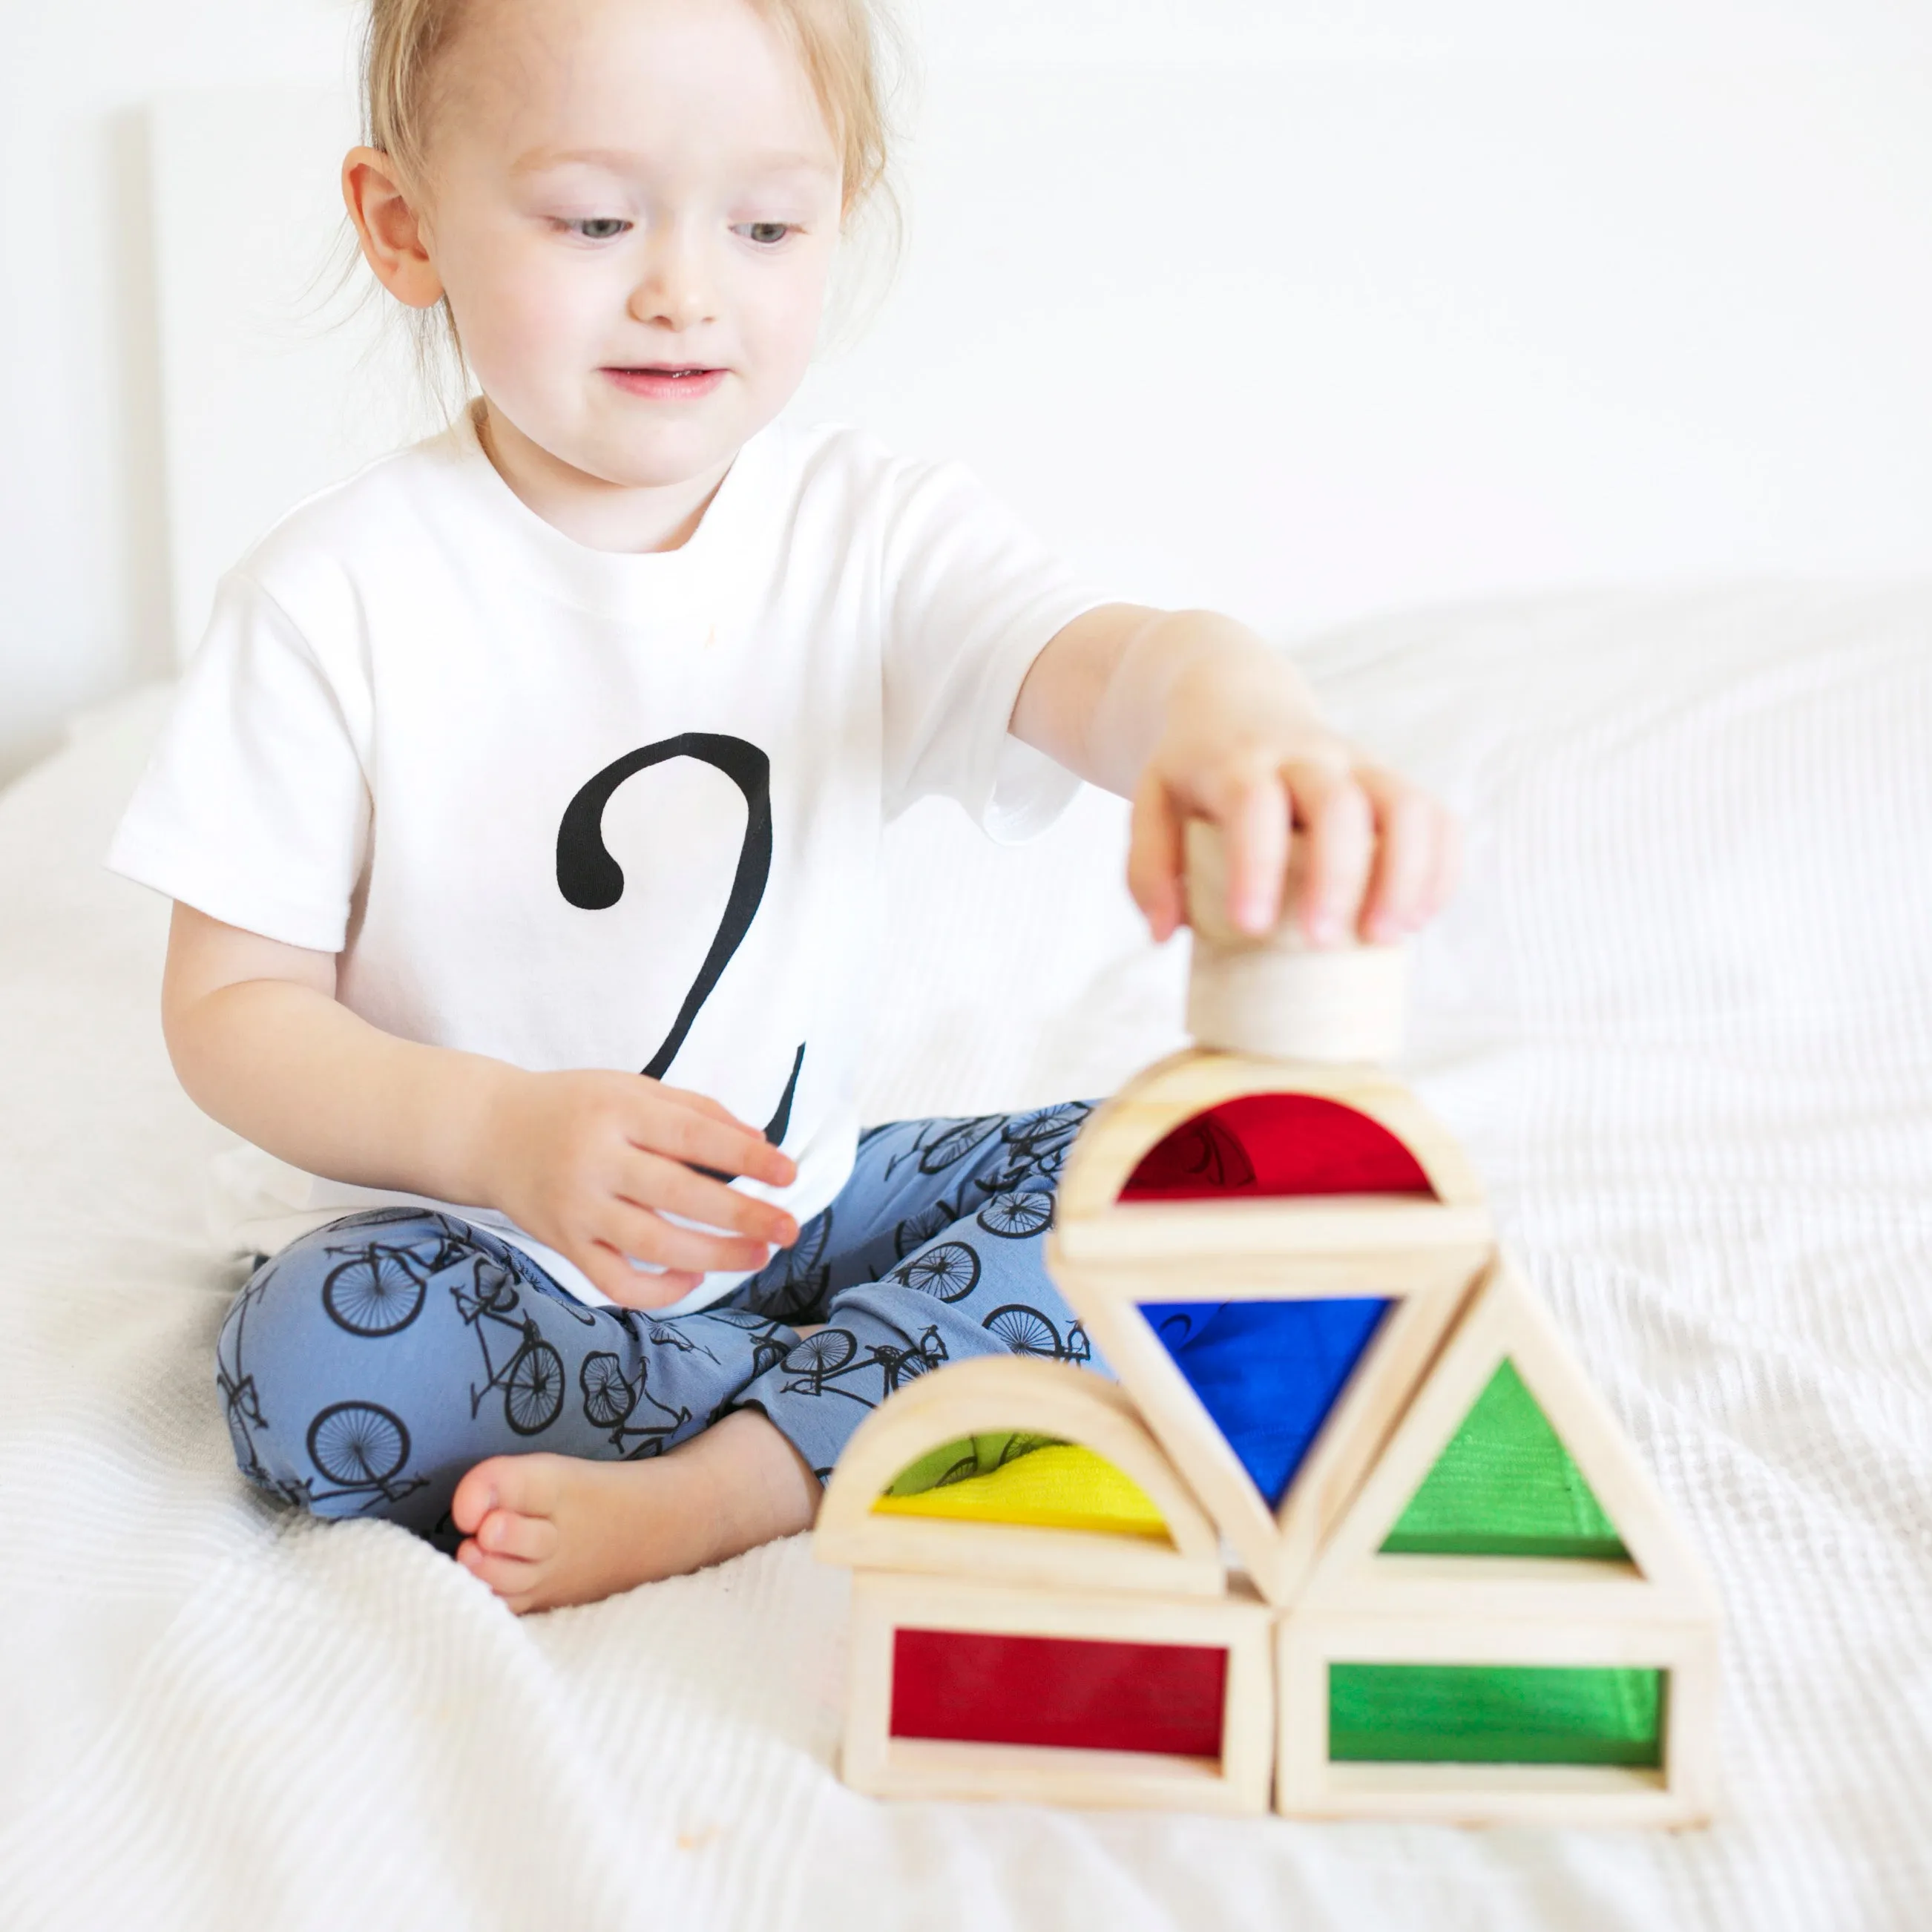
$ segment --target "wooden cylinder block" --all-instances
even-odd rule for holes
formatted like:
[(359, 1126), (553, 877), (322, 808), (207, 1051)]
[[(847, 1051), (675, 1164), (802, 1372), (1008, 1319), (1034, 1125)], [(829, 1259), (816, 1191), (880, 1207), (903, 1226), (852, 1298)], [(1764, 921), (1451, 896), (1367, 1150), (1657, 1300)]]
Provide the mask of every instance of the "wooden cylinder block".
[(1304, 876), (1301, 840), (1294, 845), (1278, 922), (1265, 934), (1252, 935), (1236, 928), (1228, 914), (1225, 851), (1220, 827), (1196, 819), (1186, 827), (1186, 897), (1194, 944), (1188, 1010), (1188, 1026), (1198, 1046), (1275, 1059), (1328, 1064), (1382, 1064), (1394, 1058), (1401, 1043), (1407, 976), (1406, 948), (1348, 943), (1317, 948), (1306, 937), (1296, 911)]

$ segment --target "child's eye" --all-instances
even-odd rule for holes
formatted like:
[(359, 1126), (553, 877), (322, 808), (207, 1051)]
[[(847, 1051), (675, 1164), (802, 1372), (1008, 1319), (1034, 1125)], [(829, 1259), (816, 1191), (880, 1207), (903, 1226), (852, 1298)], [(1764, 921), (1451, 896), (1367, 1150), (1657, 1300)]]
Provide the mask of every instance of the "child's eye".
[(588, 240), (598, 241), (613, 239), (628, 231), (632, 224), (628, 220), (616, 218), (592, 218), (566, 220), (563, 225), (572, 232)]
[(773, 247), (784, 241), (794, 230), (792, 224), (773, 221), (748, 223), (740, 226), (737, 231), (756, 244), (764, 247)]

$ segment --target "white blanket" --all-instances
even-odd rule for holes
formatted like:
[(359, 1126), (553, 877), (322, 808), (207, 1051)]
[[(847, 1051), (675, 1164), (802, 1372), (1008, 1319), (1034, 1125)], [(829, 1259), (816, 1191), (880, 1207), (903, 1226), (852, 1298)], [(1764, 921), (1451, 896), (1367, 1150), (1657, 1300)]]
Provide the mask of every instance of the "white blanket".
[[(1611, 596), (1415, 615), (1317, 640), (1306, 658), (1354, 728), (1456, 800), (1473, 826), (1468, 889), (1422, 950), (1411, 1076), (1472, 1147), (1508, 1234), (1714, 1564), (1728, 1600), (1722, 1820), (1684, 1837), (1288, 1825), (863, 1801), (836, 1780), (844, 1587), (798, 1540), (602, 1604), (518, 1622), (460, 1570), (387, 1526), (315, 1524), (252, 1498), (235, 1474), (211, 1375), (212, 1340), (232, 1286), (200, 1233), (200, 1166), (219, 1138), (174, 1085), (154, 1014), (164, 910), (96, 866), (157, 712), (152, 694), (106, 712), (0, 800), (0, 1484), (8, 1562), (0, 1598), (0, 1924), (15, 1928), (1922, 1928), (1932, 1918), (1932, 586)], [(1096, 800), (1042, 848), (1011, 857), (928, 815), (898, 838), (896, 1003), (883, 1018), (872, 1112), (979, 1108), (1106, 1088), (1174, 1039), (1180, 960), (1142, 948), (1118, 890), (1120, 813)]]

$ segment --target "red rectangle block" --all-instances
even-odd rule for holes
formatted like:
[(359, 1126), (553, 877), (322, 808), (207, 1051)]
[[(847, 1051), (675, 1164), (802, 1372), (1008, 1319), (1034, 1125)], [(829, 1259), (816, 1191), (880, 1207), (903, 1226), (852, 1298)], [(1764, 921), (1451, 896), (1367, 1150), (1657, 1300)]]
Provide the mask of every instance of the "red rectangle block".
[(1145, 1644), (904, 1628), (895, 1633), (890, 1730), (892, 1736), (1220, 1759), (1228, 1655), (1223, 1648)]

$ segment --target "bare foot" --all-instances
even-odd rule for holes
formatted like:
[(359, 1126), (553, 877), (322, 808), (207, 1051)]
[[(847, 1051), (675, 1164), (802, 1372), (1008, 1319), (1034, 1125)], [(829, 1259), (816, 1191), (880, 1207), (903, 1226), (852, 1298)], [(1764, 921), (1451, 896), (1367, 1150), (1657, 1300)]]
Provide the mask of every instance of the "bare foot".
[(456, 1558), (518, 1613), (595, 1600), (647, 1582), (698, 1569), (811, 1526), (820, 1494), (820, 1484), (788, 1440), (758, 1412), (737, 1412), (664, 1457), (634, 1462), (602, 1462), (545, 1454), (493, 1457), (471, 1469), (459, 1484), (452, 1504), (452, 1519), (465, 1535)]

